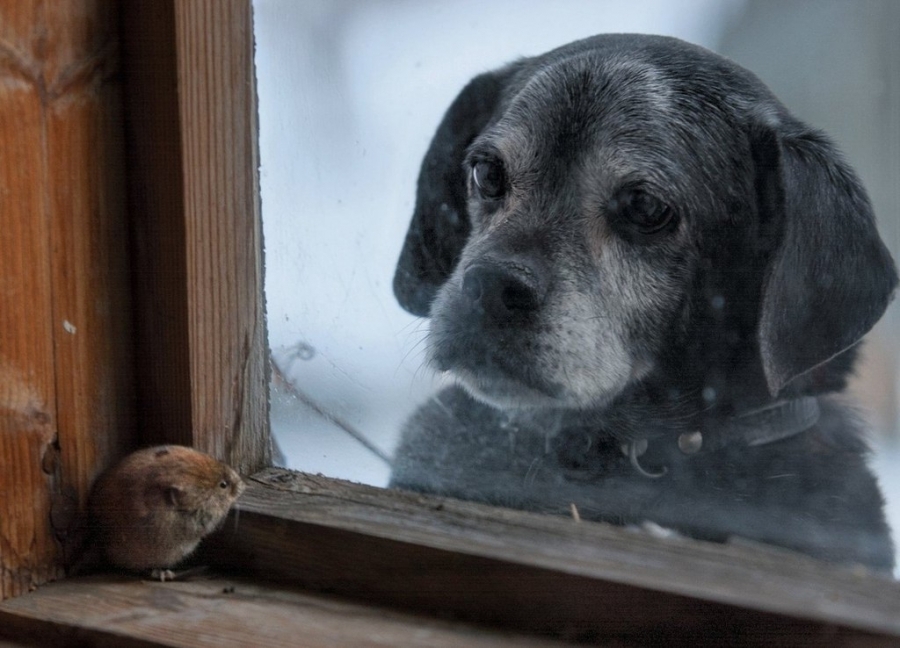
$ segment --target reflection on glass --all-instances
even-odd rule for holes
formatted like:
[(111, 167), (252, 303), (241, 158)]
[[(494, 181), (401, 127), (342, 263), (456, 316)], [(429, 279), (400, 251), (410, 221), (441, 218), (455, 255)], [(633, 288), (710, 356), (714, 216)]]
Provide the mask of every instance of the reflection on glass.
[[(854, 351), (844, 352), (882, 315), (893, 277), (849, 168), (758, 88), (747, 88), (726, 64), (667, 42), (599, 41), (589, 66), (580, 55), (546, 73), (521, 62), (468, 86), (440, 129), (442, 114), (473, 76), (597, 32), (664, 32), (724, 52), (761, 74), (798, 118), (831, 131), (868, 187), (887, 246), (897, 248), (896, 198), (887, 182), (899, 134), (886, 123), (899, 100), (877, 65), (879, 22), (834, 1), (819, 21), (785, 7), (776, 16), (758, 11), (756, 3), (697, 1), (635, 9), (628, 3), (562, 3), (550, 17), (529, 6), (410, 3), (255, 3), (268, 309), (273, 365), (273, 428), (289, 467), (380, 485), (395, 485), (532, 509), (633, 524), (649, 521), (701, 537), (723, 541), (734, 534), (798, 549), (832, 560), (889, 567), (890, 541), (881, 519), (878, 489), (851, 430), (860, 427), (842, 404), (812, 395), (840, 390)], [(878, 468), (893, 511), (891, 441), (896, 435), (896, 313), (889, 313), (870, 336), (868, 361), (853, 388), (874, 411)], [(841, 14), (848, 57), (843, 87), (813, 73), (835, 68), (793, 51), (796, 69), (770, 65), (785, 49), (811, 51), (795, 34), (805, 29), (814, 44)], [(854, 112), (866, 111), (887, 130), (860, 131)], [(811, 99), (827, 92), (833, 98), (830, 114)]]

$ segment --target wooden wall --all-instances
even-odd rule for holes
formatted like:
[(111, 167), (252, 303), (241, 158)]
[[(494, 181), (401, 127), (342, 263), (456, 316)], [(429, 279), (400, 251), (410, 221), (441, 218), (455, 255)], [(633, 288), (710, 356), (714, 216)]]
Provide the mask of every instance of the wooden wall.
[(135, 421), (132, 372), (129, 237), (125, 206), (124, 141), (118, 38), (118, 4), (107, 0), (68, 0), (59, 3), (34, 0), (0, 0), (0, 598), (15, 596), (59, 575), (59, 539), (79, 508), (96, 473), (134, 442)]
[(97, 473), (134, 446), (165, 442), (189, 444), (218, 456), (247, 474), (268, 464), (266, 374), (251, 4), (245, 0), (0, 0), (0, 599), (17, 595), (59, 575), (67, 532)]

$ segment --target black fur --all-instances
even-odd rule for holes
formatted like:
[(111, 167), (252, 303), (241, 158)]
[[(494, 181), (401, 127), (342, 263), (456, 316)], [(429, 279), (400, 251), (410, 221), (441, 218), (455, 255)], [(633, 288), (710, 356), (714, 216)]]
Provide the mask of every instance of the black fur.
[[(866, 465), (860, 424), (830, 395), (843, 389), (861, 338), (883, 314), (898, 280), (893, 263), (879, 237), (867, 196), (855, 175), (826, 137), (793, 118), (754, 75), (719, 56), (674, 39), (630, 34), (593, 37), (475, 78), (449, 107), (422, 164), (416, 206), (393, 284), (399, 302), (413, 314), (432, 316), (429, 349), (432, 365), (456, 373), (464, 387), (444, 390), (410, 419), (396, 454), (393, 485), (536, 510), (566, 513), (573, 502), (585, 518), (632, 524), (650, 520), (701, 538), (721, 540), (737, 535), (796, 549), (825, 559), (891, 569), (894, 557), (877, 482)], [(689, 457), (677, 449), (677, 436), (693, 430), (713, 435), (745, 412), (803, 395), (818, 396), (822, 416), (814, 426), (792, 437), (751, 448), (744, 437)], [(662, 477), (648, 478), (621, 451), (638, 441), (649, 444), (639, 463)]]

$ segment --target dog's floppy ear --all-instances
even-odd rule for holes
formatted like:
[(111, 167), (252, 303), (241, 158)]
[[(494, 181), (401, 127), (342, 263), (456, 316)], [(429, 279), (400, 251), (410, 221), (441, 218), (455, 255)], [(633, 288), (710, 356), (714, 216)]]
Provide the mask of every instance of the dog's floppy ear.
[(467, 147), (489, 122), (500, 99), (504, 85), (516, 69), (516, 65), (477, 76), (462, 90), (446, 112), (423, 160), (418, 181), (415, 210), (398, 263), (393, 282), (394, 294), (403, 308), (417, 316), (427, 316), (432, 302), (439, 288), (452, 272), (471, 229), (466, 207), (467, 196), (466, 179), (463, 163)]
[(767, 126), (757, 128), (751, 137), (757, 176), (757, 186), (762, 224), (780, 230), (780, 241), (767, 268), (758, 333), (763, 367), (770, 392), (775, 396), (789, 381), (821, 364), (857, 343), (884, 313), (897, 282), (896, 268), (876, 229), (874, 217), (864, 188), (833, 145), (822, 134), (805, 130), (782, 135)]

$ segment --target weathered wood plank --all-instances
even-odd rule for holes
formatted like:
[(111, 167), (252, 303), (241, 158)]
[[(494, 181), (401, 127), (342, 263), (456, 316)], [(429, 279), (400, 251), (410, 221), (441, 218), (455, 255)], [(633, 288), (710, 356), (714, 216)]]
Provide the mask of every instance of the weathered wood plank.
[(56, 400), (53, 359), (50, 227), (44, 147), (45, 132), (41, 88), (34, 82), (38, 66), (27, 46), (33, 27), (28, 21), (36, 10), (32, 3), (5, 2), (0, 7), (0, 140), (4, 143), (0, 159), (0, 494), (0, 599), (21, 593), (57, 574), (52, 564), (55, 552), (49, 521), (51, 478), (41, 470), (41, 461), (56, 439)]
[(247, 0), (177, 0), (175, 6), (186, 223), (188, 302), (190, 333), (194, 446), (231, 463), (243, 473), (253, 472), (270, 463), (266, 390), (267, 357), (262, 281), (258, 138), (251, 3)]
[(756, 637), (763, 641), (809, 632), (813, 636), (900, 636), (900, 584), (862, 572), (828, 566), (806, 557), (764, 547), (704, 543), (682, 538), (660, 538), (645, 532), (392, 491), (271, 469), (260, 473), (240, 501), (237, 514), (207, 546), (208, 559), (230, 568), (375, 601), (532, 630), (580, 637), (637, 636), (652, 627), (683, 637), (728, 631), (732, 637)]
[(118, 6), (113, 0), (92, 0), (71, 3), (44, 3), (48, 24), (54, 25), (56, 56), (49, 58), (54, 76), (44, 75), (46, 140), (45, 145), (52, 252), (53, 314), (61, 478), (66, 491), (73, 491), (80, 506), (84, 504), (95, 475), (128, 450), (136, 441), (133, 381), (131, 283), (124, 161), (124, 132), (118, 34)]
[(257, 138), (251, 9), (249, 0), (136, 0), (123, 4), (128, 98), (130, 210), (135, 220), (139, 387), (142, 410), (148, 413), (142, 432), (144, 443), (170, 442), (191, 445), (225, 460), (247, 474), (270, 463), (267, 402), (265, 397), (267, 357), (263, 312)]
[(0, 637), (6, 634), (51, 645), (70, 645), (80, 641), (94, 645), (139, 646), (232, 647), (259, 646), (274, 647), (372, 647), (475, 648), (550, 647), (560, 642), (414, 616), (271, 585), (264, 586), (244, 580), (211, 577), (185, 582), (157, 583), (126, 577), (103, 576), (71, 580), (50, 585), (34, 593), (0, 605)]
[(13, 596), (59, 574), (53, 527), (63, 532), (97, 471), (130, 440), (133, 418), (130, 373), (130, 311), (127, 299), (129, 276), (122, 162), (121, 99), (116, 79), (117, 16), (115, 3), (102, 0), (74, 0), (64, 3), (9, 0), (0, 3), (0, 198), (0, 493), (0, 598)]

